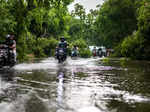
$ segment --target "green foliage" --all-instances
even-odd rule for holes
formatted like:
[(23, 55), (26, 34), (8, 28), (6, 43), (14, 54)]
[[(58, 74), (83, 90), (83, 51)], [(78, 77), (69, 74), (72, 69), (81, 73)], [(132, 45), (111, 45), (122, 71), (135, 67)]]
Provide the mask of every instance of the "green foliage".
[(98, 37), (98, 33), (96, 32), (97, 28), (94, 24), (95, 24), (95, 20), (98, 13), (98, 10), (90, 10), (90, 11), (87, 15), (83, 6), (79, 4), (76, 4), (75, 7), (75, 11), (72, 12), (72, 16), (74, 17), (70, 22), (70, 28), (68, 32), (70, 36), (71, 34), (72, 40), (77, 40), (75, 39), (81, 38), (85, 40), (88, 44), (96, 44), (99, 43), (95, 40), (99, 39), (96, 37)]
[(150, 37), (149, 39), (150, 31), (150, 25), (149, 21), (150, 15), (150, 0), (149, 2), (147, 1), (143, 1), (142, 5), (138, 10), (138, 30), (134, 33), (126, 38), (124, 40), (121, 45), (121, 54), (126, 57), (130, 57), (134, 59), (145, 59), (149, 60), (150, 58), (150, 49), (149, 51), (150, 43)]
[(89, 44), (99, 45), (103, 45), (107, 47), (116, 49), (115, 50), (114, 56), (120, 56), (130, 57), (136, 59), (150, 59), (150, 18), (150, 0), (106, 0), (102, 6), (97, 10), (90, 10), (90, 14), (86, 14), (85, 9), (82, 5), (78, 4), (75, 5), (75, 12), (74, 10), (70, 16), (67, 7), (74, 0), (1, 0), (0, 3), (0, 42), (3, 42), (5, 39), (5, 35), (9, 33), (13, 33), (16, 35), (18, 58), (20, 60), (26, 59), (28, 54), (32, 54), (37, 57), (42, 57), (49, 56), (50, 50), (52, 55), (58, 42), (57, 41), (62, 35), (66, 37), (70, 44), (70, 46), (77, 45), (79, 49), (81, 57), (91, 57), (91, 52), (87, 49)]
[(98, 13), (98, 18), (97, 16), (95, 24), (96, 28), (96, 31), (98, 34), (99, 39), (95, 39), (101, 44), (102, 43), (107, 47), (113, 47), (115, 50), (114, 56), (125, 57), (130, 57), (133, 59), (150, 59), (150, 49), (149, 51), (150, 43), (150, 19), (149, 21), (150, 15), (150, 1), (146, 0), (108, 0), (104, 2), (104, 3), (101, 7)]
[(67, 32), (68, 28), (68, 22), (70, 21), (70, 17), (67, 10), (67, 5), (74, 1), (72, 0), (58, 0), (60, 1), (54, 0), (43, 0), (45, 1), (37, 0), (1, 0), (0, 3), (0, 29), (1, 37), (3, 37), (3, 39), (0, 39), (0, 41), (4, 41), (4, 37), (7, 33), (12, 33), (16, 34), (17, 47), (18, 59), (21, 60), (27, 59), (27, 54), (32, 54), (38, 57), (48, 56), (50, 54), (48, 53), (50, 49), (54, 50), (57, 43), (57, 40), (59, 36), (64, 34), (67, 35), (65, 32)]
[(70, 49), (73, 48), (74, 44), (75, 45), (79, 48), (79, 56), (83, 57), (84, 58), (88, 58), (92, 56), (92, 54), (90, 50), (89, 51), (88, 46), (86, 42), (86, 41), (81, 38), (79, 39), (78, 39), (74, 41), (70, 44)]
[(114, 51), (116, 51), (110, 56), (115, 57), (122, 57), (121, 50), (121, 43), (119, 44), (118, 45), (114, 47)]
[(17, 57), (20, 61), (27, 60), (27, 56), (26, 56), (28, 49), (27, 50), (26, 38), (26, 34), (25, 33), (21, 33), (23, 34), (19, 35), (19, 38), (17, 42), (17, 53), (19, 53), (19, 55)]
[(79, 49), (79, 55), (83, 58), (89, 58), (93, 55), (92, 54), (90, 50), (85, 48), (86, 49), (81, 48), (83, 49)]
[(28, 54), (32, 54), (34, 50), (36, 47), (36, 36), (31, 34), (30, 32), (27, 32), (26, 38), (27, 50), (28, 48), (27, 53)]
[(134, 7), (134, 1), (128, 0), (109, 0), (105, 1), (101, 8), (100, 7), (99, 14), (96, 20), (97, 26), (99, 30), (100, 31), (98, 31), (101, 36), (100, 37), (103, 42), (105, 46), (112, 47), (116, 46), (119, 42), (120, 42), (128, 35), (132, 34), (133, 31), (136, 30), (137, 27), (136, 22), (136, 9)]
[(71, 40), (75, 40), (79, 38), (81, 36), (81, 32), (82, 26), (80, 25), (80, 21), (77, 19), (73, 19), (72, 21), (71, 19), (71, 24), (68, 32), (71, 37), (72, 37)]
[(58, 43), (56, 39), (52, 38), (49, 39), (45, 38), (38, 38), (36, 42), (36, 46), (33, 52), (34, 52), (34, 54), (38, 57), (45, 57), (46, 55), (49, 56), (50, 52), (50, 50), (55, 49)]
[[(27, 60), (28, 54), (32, 54), (36, 57), (38, 58), (41, 57), (46, 57), (50, 55), (50, 50), (54, 50), (58, 43), (58, 41), (52, 37), (48, 38), (35, 38), (37, 37), (28, 32), (27, 35), (22, 35), (22, 38), (18, 40), (17, 48), (17, 52), (21, 53), (18, 55), (18, 59), (21, 61), (25, 59), (26, 60)], [(23, 38), (25, 39), (22, 39)]]
[(135, 59), (136, 58), (140, 58), (141, 56), (141, 52), (140, 52), (142, 48), (142, 40), (138, 40), (143, 38), (139, 38), (138, 35), (139, 35), (137, 31), (136, 33), (130, 36), (129, 36), (126, 38), (125, 39), (122, 43), (121, 46), (122, 50), (121, 48), (121, 54), (126, 57), (131, 57)]
[(149, 20), (150, 16), (150, 1), (144, 1), (142, 6), (141, 6), (139, 10), (138, 23), (138, 29), (147, 41), (150, 41), (149, 34), (150, 36), (150, 18)]
[(85, 10), (83, 6), (77, 3), (76, 5), (75, 3), (75, 10), (73, 15), (78, 16), (79, 17), (81, 21), (85, 19)]
[(72, 44), (77, 46), (82, 49), (85, 48), (87, 48), (88, 47), (86, 42), (82, 39), (77, 39), (79, 40), (74, 41)]
[(1, 36), (0, 34), (1, 38), (5, 36), (8, 32), (14, 32), (16, 26), (16, 22), (15, 19), (9, 11), (8, 7), (7, 9), (8, 5), (6, 1), (4, 1), (0, 3), (0, 32)]

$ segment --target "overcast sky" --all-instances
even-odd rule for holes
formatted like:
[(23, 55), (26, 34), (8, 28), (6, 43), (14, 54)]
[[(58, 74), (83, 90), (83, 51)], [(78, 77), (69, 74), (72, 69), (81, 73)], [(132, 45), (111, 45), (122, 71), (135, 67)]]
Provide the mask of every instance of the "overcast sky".
[(103, 0), (74, 0), (74, 2), (70, 5), (69, 6), (69, 11), (72, 12), (70, 11), (74, 9), (74, 5), (77, 3), (78, 3), (84, 6), (85, 9), (87, 13), (88, 13), (90, 9), (96, 9), (96, 5), (104, 3), (103, 2)]

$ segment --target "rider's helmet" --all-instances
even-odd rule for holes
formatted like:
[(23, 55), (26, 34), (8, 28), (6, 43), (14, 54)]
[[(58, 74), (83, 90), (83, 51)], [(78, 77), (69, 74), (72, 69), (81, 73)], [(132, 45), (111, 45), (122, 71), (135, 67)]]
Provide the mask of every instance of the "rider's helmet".
[(9, 34), (7, 34), (6, 37), (6, 39), (10, 39), (11, 35)]
[(77, 45), (74, 45), (74, 48), (77, 48)]
[(63, 36), (60, 38), (61, 42), (64, 42), (65, 40), (64, 36)]
[(13, 34), (9, 35), (11, 34), (7, 34), (6, 37), (7, 40), (13, 40), (15, 36)]

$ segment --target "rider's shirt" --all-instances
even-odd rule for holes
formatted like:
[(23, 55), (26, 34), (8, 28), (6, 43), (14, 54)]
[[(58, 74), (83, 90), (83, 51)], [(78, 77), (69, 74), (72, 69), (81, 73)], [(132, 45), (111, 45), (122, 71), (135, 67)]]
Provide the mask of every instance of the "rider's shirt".
[(14, 40), (7, 40), (6, 42), (6, 46), (7, 44), (10, 48), (11, 47), (12, 50), (16, 50), (16, 41)]
[(60, 42), (59, 44), (59, 48), (63, 48), (63, 49), (67, 48), (67, 42), (66, 41), (64, 42)]

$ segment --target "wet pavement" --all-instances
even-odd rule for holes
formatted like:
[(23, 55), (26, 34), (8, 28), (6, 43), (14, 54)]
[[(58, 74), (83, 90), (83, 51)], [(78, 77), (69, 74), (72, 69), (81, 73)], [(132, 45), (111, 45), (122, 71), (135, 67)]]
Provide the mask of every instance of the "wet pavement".
[(23, 63), (17, 65), (11, 69), (5, 69), (0, 71), (0, 112), (150, 112), (150, 62), (145, 61), (128, 61), (121, 59), (108, 59), (94, 58), (84, 59), (80, 58), (74, 59), (68, 58), (66, 62), (62, 64), (58, 64), (54, 58), (48, 58), (43, 60), (37, 61), (30, 63)]

